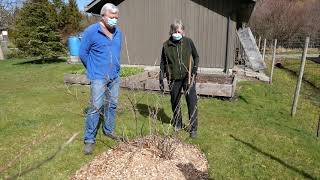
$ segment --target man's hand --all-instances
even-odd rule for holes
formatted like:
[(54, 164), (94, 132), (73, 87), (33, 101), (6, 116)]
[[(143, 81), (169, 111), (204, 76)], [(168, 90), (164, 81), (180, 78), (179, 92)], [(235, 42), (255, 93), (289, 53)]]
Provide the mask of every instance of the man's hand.
[(186, 93), (188, 94), (190, 90), (192, 87), (193, 86), (195, 85), (196, 77), (197, 74), (195, 73), (196, 74), (192, 73), (191, 77), (191, 81), (189, 85), (189, 82), (186, 86), (186, 90), (187, 88)]
[(192, 73), (191, 71), (192, 77), (194, 76), (194, 78), (197, 74), (197, 67), (195, 65), (192, 69)]

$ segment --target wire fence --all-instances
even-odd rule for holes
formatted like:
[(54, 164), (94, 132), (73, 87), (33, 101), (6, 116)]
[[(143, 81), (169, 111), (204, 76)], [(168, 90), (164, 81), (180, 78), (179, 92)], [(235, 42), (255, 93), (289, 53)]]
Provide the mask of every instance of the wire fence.
[[(274, 67), (283, 69), (295, 76), (299, 79), (301, 76), (301, 83), (298, 88), (299, 81), (297, 81), (296, 88), (296, 92), (299, 87), (298, 93), (295, 93), (298, 98), (306, 98), (314, 104), (319, 107), (320, 107), (320, 41), (320, 37), (313, 38), (309, 38), (301, 36), (301, 37), (288, 40), (265, 39), (262, 37), (256, 37), (256, 44), (265, 62), (272, 60), (271, 70), (269, 69), (266, 71), (270, 72), (270, 84), (272, 82), (273, 71)], [(235, 64), (244, 67), (250, 66), (250, 64), (241, 43), (237, 42), (235, 46)], [(305, 58), (302, 57), (305, 51)], [(308, 38), (308, 44), (305, 43)], [(301, 87), (302, 91), (299, 91)], [(300, 75), (301, 71), (303, 74)], [(273, 58), (273, 53), (275, 55)]]
[[(301, 53), (302, 53), (305, 43), (305, 37), (304, 39), (300, 39), (282, 40), (277, 40), (277, 52), (281, 51), (281, 50), (289, 52), (292, 51), (301, 51)], [(319, 55), (320, 49), (320, 38), (313, 38), (315, 39), (310, 39), (309, 46), (308, 44), (308, 49), (309, 51), (312, 50), (311, 52), (318, 52)], [(268, 50), (273, 49), (274, 43), (274, 39), (266, 39), (267, 44), (266, 45), (266, 50)], [(259, 44), (259, 39), (256, 40), (258, 48), (262, 53), (263, 47), (263, 43), (262, 43), (264, 39), (261, 38), (260, 42)], [(260, 47), (259, 45), (260, 43)]]
[[(316, 105), (320, 107), (320, 54), (320, 38), (301, 38), (297, 39), (293, 39), (286, 41), (277, 41), (275, 52), (275, 62), (274, 66), (284, 69), (298, 77), (296, 88), (295, 99), (300, 97), (302, 98), (306, 98)], [(269, 56), (273, 53), (274, 45), (275, 40), (267, 40), (266, 47), (260, 45), (259, 49), (261, 53), (265, 49)], [(299, 82), (299, 78), (301, 78), (301, 82)], [(257, 41), (258, 45), (259, 45), (259, 40)], [(299, 91), (301, 87), (302, 91)], [(293, 111), (293, 116), (295, 113)]]

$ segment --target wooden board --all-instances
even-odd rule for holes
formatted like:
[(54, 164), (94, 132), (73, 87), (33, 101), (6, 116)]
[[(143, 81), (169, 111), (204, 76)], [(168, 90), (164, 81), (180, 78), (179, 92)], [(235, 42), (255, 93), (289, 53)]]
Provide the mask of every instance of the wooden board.
[(144, 72), (140, 74), (139, 74), (124, 78), (121, 78), (121, 83), (120, 87), (125, 87), (131, 89), (144, 89), (144, 84), (142, 83), (140, 83), (149, 79), (156, 78), (158, 74), (159, 73), (150, 71), (148, 72)]
[[(197, 81), (196, 85), (197, 95), (211, 96), (234, 97), (236, 88), (236, 84), (237, 80), (236, 76), (226, 76), (216, 75), (218, 76), (212, 75), (198, 75), (204, 77), (206, 77), (204, 82), (204, 78), (199, 82)], [(134, 90), (143, 90), (160, 91), (159, 85), (158, 74), (157, 72), (145, 72), (140, 74), (121, 79), (121, 83), (120, 87), (129, 89)], [(76, 84), (89, 85), (90, 81), (86, 79), (86, 75), (72, 74), (66, 74), (64, 77), (64, 82), (70, 84)], [(165, 92), (169, 92), (168, 84), (166, 79), (164, 79)], [(212, 77), (212, 79), (207, 79), (208, 77)]]
[(65, 74), (64, 77), (64, 82), (67, 84), (77, 84), (86, 85), (90, 85), (90, 81), (86, 78), (86, 75), (76, 74)]
[[(226, 84), (210, 83), (196, 83), (196, 90), (198, 95), (213, 96), (230, 97), (234, 97), (236, 88), (236, 79), (234, 76), (231, 84)], [(144, 82), (144, 89), (147, 90), (158, 91), (160, 90), (159, 85), (159, 81), (155, 79), (149, 79)], [(169, 89), (168, 84), (165, 79), (164, 81), (165, 87), (165, 91), (169, 93)]]
[[(153, 79), (149, 79), (144, 82), (145, 84), (145, 90), (161, 91), (160, 90), (159, 80)], [(169, 92), (169, 89), (168, 84), (166, 79), (164, 79), (164, 90), (167, 92)]]
[(250, 28), (242, 28), (244, 29), (240, 29), (237, 33), (240, 40), (241, 44), (244, 49), (252, 68), (255, 71), (266, 69), (266, 65), (264, 61), (256, 43), (256, 41), (252, 33)]
[(233, 97), (232, 95), (233, 89), (232, 85), (221, 84), (203, 83), (198, 83), (197, 85), (196, 83), (196, 87), (197, 93), (198, 95), (215, 96), (229, 97)]

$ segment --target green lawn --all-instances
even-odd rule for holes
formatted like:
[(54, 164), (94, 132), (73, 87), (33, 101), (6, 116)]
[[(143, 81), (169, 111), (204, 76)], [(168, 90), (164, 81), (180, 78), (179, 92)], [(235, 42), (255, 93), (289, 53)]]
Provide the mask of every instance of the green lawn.
[[(304, 74), (303, 79), (319, 89), (320, 89), (320, 64), (310, 60), (307, 60), (305, 66)], [(281, 62), (285, 69), (286, 69), (296, 74), (297, 75), (299, 75), (301, 63), (301, 59), (291, 59), (285, 58), (278, 61), (280, 61)], [(317, 58), (312, 58), (315, 59)], [(309, 59), (311, 59), (310, 57)]]
[[(128, 67), (122, 67), (121, 69), (120, 76), (122, 77), (126, 77), (140, 73), (144, 71), (144, 69), (142, 68), (134, 67), (136, 68)], [(82, 66), (76, 66), (68, 73), (75, 74), (86, 74), (86, 69)]]
[[(285, 49), (280, 47), (280, 48), (278, 47), (277, 51), (277, 55), (281, 55), (285, 54), (286, 55), (302, 55), (303, 51), (303, 49), (302, 48), (294, 49)], [(318, 48), (309, 48), (308, 50), (308, 54), (318, 54), (320, 53), (320, 49)], [(274, 49), (269, 48), (267, 50), (266, 48), (266, 53), (272, 54), (273, 50)]]
[[(298, 109), (295, 119), (290, 117), (291, 103), (296, 81), (296, 77), (290, 73), (276, 68), (274, 76), (273, 85), (257, 82), (240, 82), (237, 93), (238, 101), (232, 102), (222, 101), (218, 99), (204, 98), (199, 99), (199, 137), (195, 140), (188, 139), (186, 133), (182, 132), (180, 137), (186, 141), (198, 145), (205, 153), (209, 161), (209, 175), (215, 179), (320, 179), (320, 139), (315, 137), (315, 130), (320, 110), (319, 104), (320, 100), (319, 91), (304, 83)], [(53, 63), (37, 64), (23, 63), (24, 60), (0, 61), (0, 170), (9, 165), (13, 166), (0, 174), (0, 179), (11, 176), (18, 177), (21, 173), (21, 179), (66, 179), (94, 157), (82, 155), (84, 120), (84, 112), (88, 106), (89, 96), (89, 88), (85, 86), (75, 86), (69, 87), (63, 84), (63, 74), (81, 69), (81, 65), (68, 65), (61, 61), (57, 61)], [(165, 121), (172, 115), (168, 96), (155, 93), (130, 91), (122, 89), (119, 102), (119, 110), (117, 116), (117, 132), (125, 134), (130, 138), (135, 138), (136, 134), (145, 135), (149, 133), (148, 106), (153, 107), (160, 106), (159, 116)], [(98, 155), (116, 144), (103, 137), (101, 131), (99, 131), (94, 155)], [(67, 141), (76, 132), (81, 132), (74, 142), (65, 147), (62, 151), (58, 151), (59, 147)], [(137, 129), (130, 102), (130, 98), (138, 110), (137, 117)], [(163, 133), (169, 125), (158, 123), (155, 129)]]

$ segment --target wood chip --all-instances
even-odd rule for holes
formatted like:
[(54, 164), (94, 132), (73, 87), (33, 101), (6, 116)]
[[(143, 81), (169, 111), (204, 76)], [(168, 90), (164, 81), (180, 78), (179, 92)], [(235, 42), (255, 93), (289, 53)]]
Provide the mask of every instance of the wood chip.
[[(107, 151), (96, 157), (88, 164), (84, 166), (79, 170), (70, 178), (73, 180), (110, 179), (146, 179), (150, 180), (165, 179), (173, 179), (182, 180), (186, 179), (190, 180), (197, 179), (208, 179), (208, 162), (204, 154), (196, 147), (192, 145), (184, 143), (176, 139), (154, 136), (149, 136), (142, 138), (127, 143), (119, 144), (115, 149)], [(169, 151), (173, 151), (171, 157), (164, 157), (162, 153), (168, 153)]]

